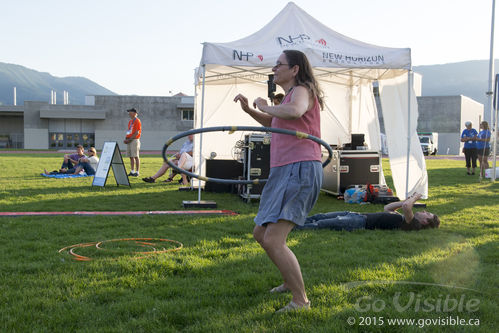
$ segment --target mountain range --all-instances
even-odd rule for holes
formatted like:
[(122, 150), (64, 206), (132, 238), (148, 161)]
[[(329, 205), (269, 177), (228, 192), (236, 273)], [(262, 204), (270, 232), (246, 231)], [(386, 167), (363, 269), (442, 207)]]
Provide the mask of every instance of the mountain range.
[[(480, 103), (487, 105), (487, 97), (485, 93), (488, 89), (489, 60), (472, 60), (463, 62), (434, 65), (414, 66), (412, 70), (422, 75), (422, 96), (438, 96), (461, 95), (467, 96)], [(494, 68), (498, 70), (499, 60), (494, 60)]]
[[(47, 73), (41, 72), (18, 65), (0, 62), (0, 104), (13, 105), (13, 87), (16, 86), (17, 104), (22, 105), (25, 100), (42, 101), (50, 101), (51, 90), (55, 90), (57, 94), (57, 104), (63, 104), (63, 90), (69, 91), (70, 104), (84, 104), (86, 95), (116, 95), (115, 93), (84, 77), (55, 77)], [(488, 87), (488, 60), (472, 60), (463, 62), (445, 64), (418, 66), (414, 66), (413, 70), (423, 76), (422, 87), (422, 96), (434, 96), (463, 95), (471, 98), (486, 106), (487, 100), (485, 93)], [(498, 68), (499, 63), (496, 59), (494, 68)]]
[(13, 87), (16, 87), (16, 95), (17, 105), (23, 105), (24, 101), (45, 101), (50, 102), (51, 94), (52, 90), (56, 90), (57, 104), (63, 104), (63, 91), (68, 91), (70, 104), (85, 104), (85, 95), (116, 95), (115, 93), (84, 77), (65, 77), (61, 78), (53, 76), (48, 73), (33, 70), (20, 65), (4, 63), (0, 62), (0, 105), (13, 105)]

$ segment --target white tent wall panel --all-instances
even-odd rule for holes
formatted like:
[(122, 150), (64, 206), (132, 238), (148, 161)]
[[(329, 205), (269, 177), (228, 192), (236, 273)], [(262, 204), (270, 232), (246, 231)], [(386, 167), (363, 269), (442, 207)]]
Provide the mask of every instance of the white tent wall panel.
[(321, 82), (321, 86), (324, 91), (325, 97), (325, 108), (321, 113), (321, 131), (322, 139), (330, 144), (340, 146), (351, 141), (351, 133), (364, 133), (366, 142), (370, 150), (380, 150), (379, 122), (377, 116), (376, 104), (372, 92), (372, 82), (368, 80), (363, 80), (362, 85), (353, 87), (337, 84), (325, 83)]
[(345, 143), (350, 141), (349, 122), (350, 122), (349, 115), (345, 110), (349, 110), (350, 106), (350, 99), (351, 91), (350, 87), (342, 85), (321, 82), (321, 88), (323, 89), (325, 97), (325, 105), (324, 110), (321, 111), (321, 136), (323, 140), (330, 144), (340, 146)]
[(351, 123), (351, 128), (350, 133), (358, 133), (365, 134), (365, 141), (369, 150), (381, 151), (381, 147), (380, 130), (377, 111), (372, 89), (372, 81), (363, 80), (359, 86), (354, 86), (352, 89), (352, 94), (351, 98), (352, 102)]
[[(200, 98), (196, 98), (195, 105), (195, 128), (201, 128), (221, 126), (262, 126), (242, 110), (238, 102), (237, 105), (233, 100), (237, 94), (242, 93), (247, 97), (250, 104), (257, 96), (266, 96), (267, 92), (267, 85), (260, 83), (249, 83), (245, 81), (245, 83), (239, 84), (215, 84), (205, 85), (205, 91), (203, 125), (201, 122), (201, 113), (203, 100)], [(247, 132), (237, 131), (231, 134), (227, 132), (211, 132), (199, 134), (194, 136), (194, 148), (193, 152), (194, 162), (194, 172), (205, 176), (205, 160), (210, 158), (212, 152), (216, 153), (216, 159), (234, 159), (233, 150), (235, 145), (238, 140), (244, 140), (244, 136)], [(200, 97), (202, 94), (202, 86), (201, 84), (196, 87), (196, 96)], [(200, 142), (202, 138), (202, 151), (200, 152)], [(199, 166), (200, 154), (202, 158), (201, 166)], [(198, 179), (193, 184), (199, 184)], [(204, 181), (202, 181), (200, 186), (204, 186)]]
[[(205, 85), (205, 92), (206, 97), (204, 103), (204, 122), (202, 127), (229, 126), (262, 126), (243, 111), (238, 103), (236, 104), (233, 100), (237, 94), (242, 93), (248, 97), (250, 104), (257, 96), (265, 96), (267, 92), (266, 85), (263, 89), (261, 85), (251, 84), (245, 84), (241, 85)], [(244, 132), (236, 132), (229, 134), (226, 132), (211, 132), (209, 133), (203, 133), (203, 149), (202, 154), (203, 158), (209, 158), (212, 151), (217, 154), (217, 159), (232, 159), (232, 150), (237, 141), (244, 138)], [(194, 142), (194, 153), (195, 161), (199, 161), (199, 135), (196, 135)], [(196, 119), (195, 127), (200, 129), (201, 125), (199, 115)], [(201, 99), (197, 99), (196, 109), (201, 110)]]
[[(388, 149), (393, 180), (397, 195), (401, 199), (405, 199), (407, 194), (411, 194), (417, 192), (422, 194), (424, 199), (428, 197), (428, 183), (426, 165), (417, 134), (417, 125), (418, 113), (416, 96), (412, 87), (408, 90), (408, 74), (397, 78), (379, 81), (380, 95), (386, 132)], [(410, 137), (409, 164), (408, 161), (408, 141)], [(407, 112), (407, 107), (410, 101), (410, 113)], [(409, 175), (407, 178), (407, 168), (409, 168)], [(409, 124), (409, 116), (410, 118), (410, 128), (408, 128)], [(409, 95), (408, 91), (411, 92), (409, 101)]]

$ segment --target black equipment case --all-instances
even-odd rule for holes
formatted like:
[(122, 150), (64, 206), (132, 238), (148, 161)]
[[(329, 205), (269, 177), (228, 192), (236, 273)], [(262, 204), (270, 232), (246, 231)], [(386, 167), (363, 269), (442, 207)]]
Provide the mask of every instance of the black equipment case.
[[(321, 190), (328, 193), (336, 195), (342, 194), (348, 186), (360, 184), (380, 184), (383, 182), (381, 168), (381, 153), (377, 151), (357, 150), (334, 150), (332, 161), (323, 169), (324, 175), (323, 184)], [(328, 156), (327, 151), (323, 150), (323, 156)]]
[[(252, 134), (245, 135), (243, 161), (243, 179), (247, 180), (260, 179), (267, 179), (270, 171), (270, 134), (262, 133), (250, 133)], [(240, 192), (240, 196), (248, 202), (252, 199), (259, 199), (263, 190), (264, 184), (252, 185), (254, 184), (243, 185)]]

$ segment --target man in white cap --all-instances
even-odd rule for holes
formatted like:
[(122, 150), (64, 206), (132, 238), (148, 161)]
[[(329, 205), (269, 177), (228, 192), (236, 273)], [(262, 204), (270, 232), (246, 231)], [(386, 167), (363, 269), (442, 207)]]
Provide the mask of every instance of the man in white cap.
[(128, 123), (128, 127), (125, 138), (124, 143), (127, 144), (127, 155), (129, 156), (131, 165), (131, 170), (128, 176), (139, 177), (140, 162), (139, 155), (140, 146), (141, 126), (141, 122), (137, 116), (138, 112), (135, 108), (127, 109), (130, 119)]

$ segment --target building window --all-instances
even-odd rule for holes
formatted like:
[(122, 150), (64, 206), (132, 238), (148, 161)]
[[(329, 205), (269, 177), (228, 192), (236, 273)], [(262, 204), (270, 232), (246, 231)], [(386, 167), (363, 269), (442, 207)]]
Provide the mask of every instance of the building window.
[(193, 109), (183, 109), (182, 111), (181, 109), (181, 114), (182, 118), (180, 119), (185, 120), (192, 121), (194, 118), (194, 113)]
[(60, 149), (64, 148), (73, 149), (78, 145), (82, 145), (85, 149), (95, 145), (94, 133), (56, 133), (52, 132), (54, 133), (49, 133), (49, 147), (55, 149)]

